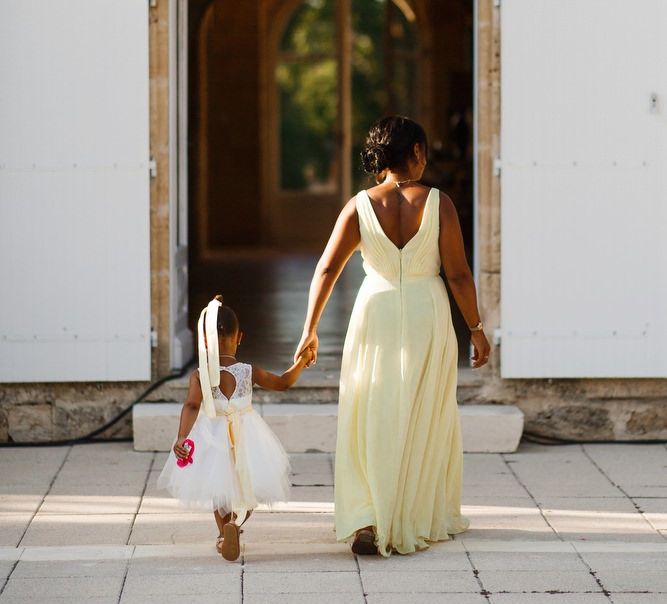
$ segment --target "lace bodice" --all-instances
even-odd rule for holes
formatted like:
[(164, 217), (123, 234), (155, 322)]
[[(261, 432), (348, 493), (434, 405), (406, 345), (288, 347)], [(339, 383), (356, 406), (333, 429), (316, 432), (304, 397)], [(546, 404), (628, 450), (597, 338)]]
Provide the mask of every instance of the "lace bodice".
[(229, 400), (246, 398), (252, 394), (252, 366), (246, 363), (238, 362), (228, 366), (221, 366), (221, 371), (227, 371), (233, 375), (236, 381), (236, 385), (234, 391), (228, 400), (217, 385), (213, 390), (213, 398), (224, 401), (225, 403)]

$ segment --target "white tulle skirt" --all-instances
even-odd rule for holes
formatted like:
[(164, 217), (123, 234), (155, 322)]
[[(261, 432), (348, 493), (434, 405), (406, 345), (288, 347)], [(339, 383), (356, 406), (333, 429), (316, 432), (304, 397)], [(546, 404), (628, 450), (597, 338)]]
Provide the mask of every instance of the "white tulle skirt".
[[(171, 451), (157, 482), (157, 488), (166, 489), (186, 507), (194, 507), (209, 510), (217, 510), (224, 514), (231, 510), (240, 493), (239, 478), (235, 469), (233, 452), (229, 437), (227, 420), (224, 416), (212, 418), (200, 413), (188, 437), (196, 444), (192, 463), (182, 468), (177, 465), (175, 453)], [(240, 417), (240, 435), (236, 435), (236, 447), (243, 447), (242, 453), (255, 497), (258, 503), (268, 504), (289, 500), (290, 488), (290, 466), (289, 459), (281, 443), (263, 419), (255, 410), (251, 409)]]

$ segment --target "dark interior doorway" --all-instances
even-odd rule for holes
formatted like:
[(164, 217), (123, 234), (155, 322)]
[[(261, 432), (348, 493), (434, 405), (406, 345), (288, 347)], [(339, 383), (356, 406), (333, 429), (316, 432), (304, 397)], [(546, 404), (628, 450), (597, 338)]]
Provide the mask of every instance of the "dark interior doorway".
[[(424, 183), (449, 193), (457, 206), (471, 267), (473, 262), (473, 0), (255, 0), (239, 3), (228, 0), (189, 0), (189, 242), (190, 322), (194, 329), (199, 310), (214, 293), (222, 292), (249, 327), (244, 342), (246, 354), (269, 361), (273, 354), (286, 363), (300, 335), (310, 275), (342, 204), (353, 194), (373, 182), (360, 169), (357, 158), (366, 130), (375, 117), (392, 112), (411, 115), (426, 126), (430, 140), (430, 156)], [(322, 344), (327, 360), (325, 365), (335, 369), (355, 293), (363, 274), (356, 254), (323, 318)], [(468, 364), (468, 329), (452, 303), (462, 365)], [(348, 47), (340, 41), (341, 22), (350, 29)], [(350, 89), (345, 92), (344, 73)]]

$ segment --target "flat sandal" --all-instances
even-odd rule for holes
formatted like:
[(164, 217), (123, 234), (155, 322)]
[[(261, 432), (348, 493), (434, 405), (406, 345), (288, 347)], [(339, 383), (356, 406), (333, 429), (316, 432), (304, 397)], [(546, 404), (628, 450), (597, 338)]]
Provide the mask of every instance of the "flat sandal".
[(239, 526), (232, 520), (223, 526), (223, 536), (220, 551), (222, 557), (229, 561), (235, 561), (240, 555), (240, 534), (244, 533), (240, 527), (247, 521), (253, 510), (248, 510), (244, 519)]

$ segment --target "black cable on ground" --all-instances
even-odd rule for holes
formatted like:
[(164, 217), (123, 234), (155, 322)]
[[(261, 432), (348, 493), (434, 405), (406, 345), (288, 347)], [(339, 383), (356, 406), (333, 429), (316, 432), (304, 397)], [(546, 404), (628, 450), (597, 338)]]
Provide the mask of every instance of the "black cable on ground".
[(192, 365), (192, 360), (180, 370), (167, 375), (150, 384), (130, 405), (100, 427), (89, 433), (83, 436), (70, 439), (51, 441), (21, 442), (4, 442), (0, 443), (0, 448), (25, 447), (43, 447), (68, 446), (82, 444), (89, 444), (115, 442), (131, 442), (133, 437), (123, 437), (99, 439), (94, 438), (114, 425), (129, 413), (135, 405), (140, 402), (153, 391), (166, 382), (183, 377)]
[(569, 439), (547, 436), (524, 430), (522, 434), (521, 440), (537, 444), (548, 445), (586, 444), (667, 444), (667, 439), (630, 440), (598, 439)]

